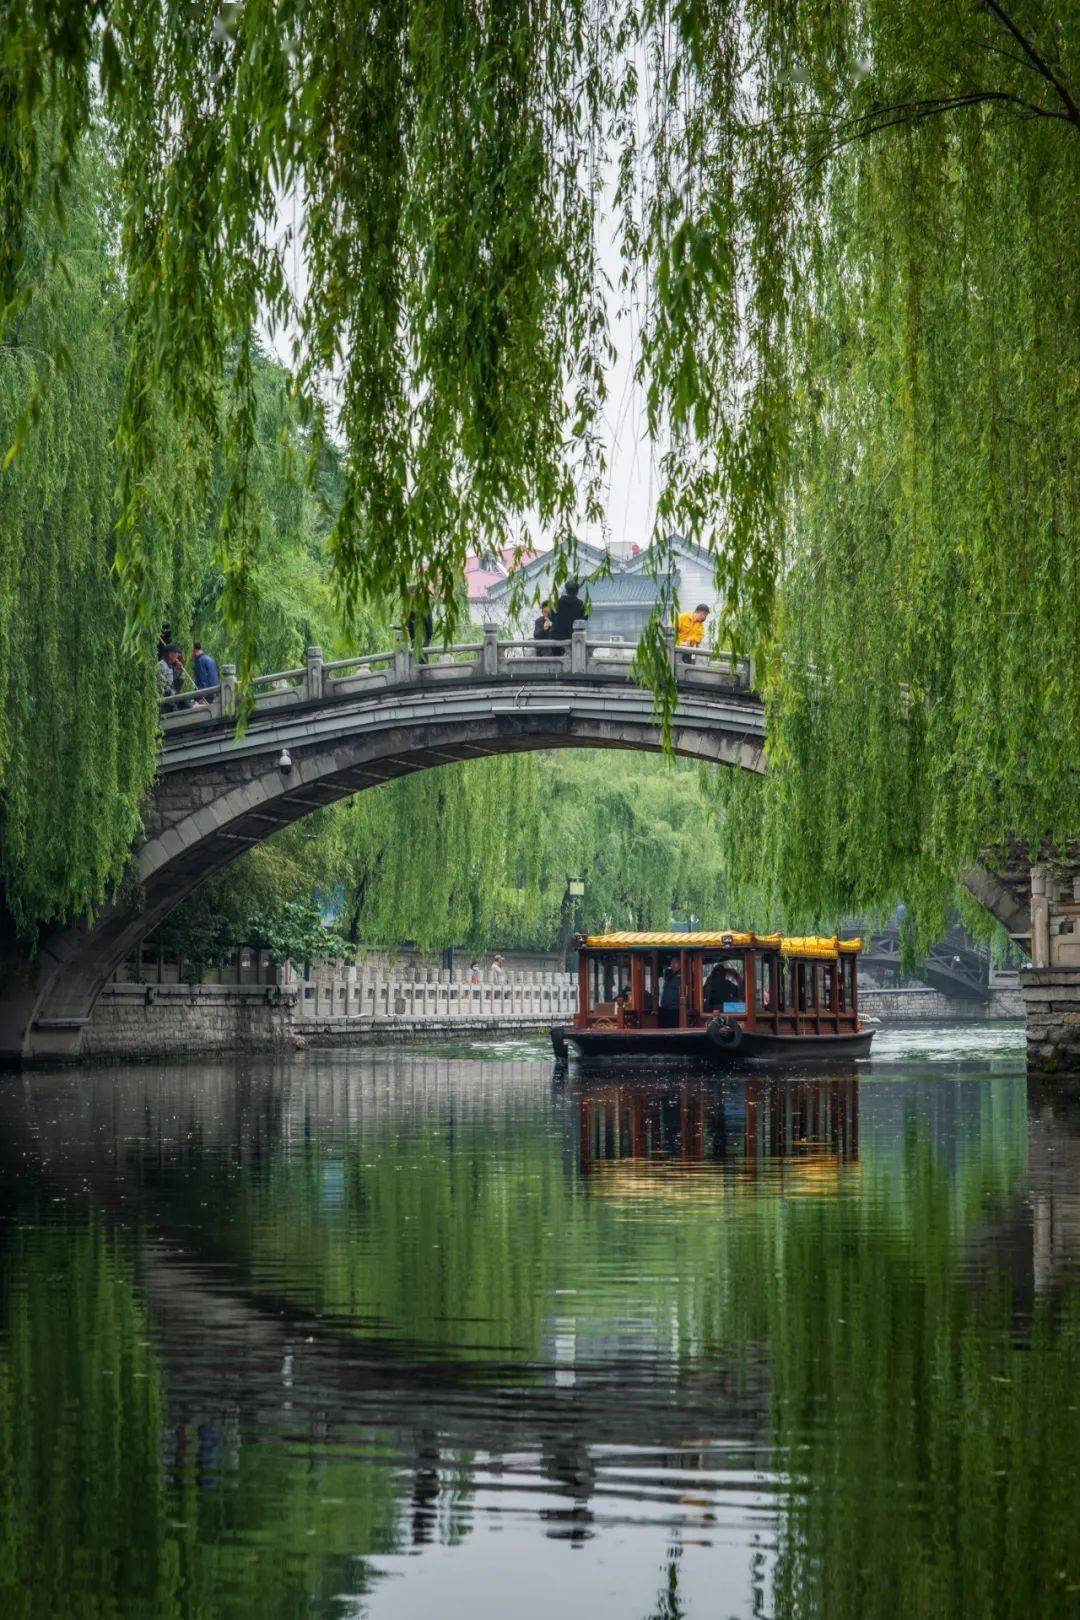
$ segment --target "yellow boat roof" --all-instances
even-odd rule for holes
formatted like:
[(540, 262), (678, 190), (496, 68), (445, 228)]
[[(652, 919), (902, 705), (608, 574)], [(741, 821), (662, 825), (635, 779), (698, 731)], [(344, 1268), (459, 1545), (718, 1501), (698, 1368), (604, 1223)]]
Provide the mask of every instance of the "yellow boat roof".
[(622, 932), (585, 936), (582, 942), (584, 948), (596, 950), (707, 948), (754, 948), (780, 951), (782, 955), (803, 956), (833, 959), (841, 952), (856, 953), (861, 950), (861, 938), (841, 940), (834, 936), (784, 937), (779, 932), (772, 934), (730, 931), (688, 932), (657, 931), (653, 932)]

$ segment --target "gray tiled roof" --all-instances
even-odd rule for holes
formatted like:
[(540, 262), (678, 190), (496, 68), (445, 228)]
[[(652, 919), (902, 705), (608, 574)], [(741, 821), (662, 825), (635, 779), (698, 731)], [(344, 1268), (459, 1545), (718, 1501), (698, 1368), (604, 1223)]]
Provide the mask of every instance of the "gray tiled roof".
[(590, 582), (585, 588), (593, 608), (609, 605), (639, 603), (651, 605), (656, 599), (658, 592), (657, 582), (646, 575), (619, 573), (608, 579), (601, 579)]

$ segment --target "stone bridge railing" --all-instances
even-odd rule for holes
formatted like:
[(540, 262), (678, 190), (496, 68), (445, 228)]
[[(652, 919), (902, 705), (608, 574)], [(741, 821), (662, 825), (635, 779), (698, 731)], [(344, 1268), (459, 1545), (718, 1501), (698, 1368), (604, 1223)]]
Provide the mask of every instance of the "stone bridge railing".
[[(585, 621), (578, 621), (569, 641), (500, 640), (497, 626), (485, 624), (483, 641), (431, 647), (418, 655), (405, 639), (393, 650), (326, 662), (319, 647), (309, 648), (304, 666), (255, 677), (249, 693), (253, 717), (301, 705), (319, 704), (338, 698), (368, 697), (384, 690), (415, 686), (428, 690), (480, 681), (503, 680), (514, 683), (556, 682), (568, 678), (625, 684), (634, 680), (635, 647), (629, 644), (588, 639)], [(749, 694), (753, 690), (754, 672), (752, 660), (704, 648), (677, 648), (672, 630), (668, 632), (668, 658), (679, 687)], [(166, 736), (213, 722), (234, 719), (238, 712), (238, 689), (235, 666), (223, 665), (220, 685), (165, 698), (160, 703), (161, 725)]]

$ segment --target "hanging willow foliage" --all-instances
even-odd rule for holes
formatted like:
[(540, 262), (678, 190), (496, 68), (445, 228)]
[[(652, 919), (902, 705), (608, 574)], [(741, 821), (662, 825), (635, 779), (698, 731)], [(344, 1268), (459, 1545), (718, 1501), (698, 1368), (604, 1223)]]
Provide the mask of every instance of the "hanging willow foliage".
[(24, 443), (0, 473), (0, 885), (7, 910), (18, 929), (31, 937), (39, 919), (86, 914), (121, 879), (154, 766), (156, 730), (151, 659), (138, 660), (123, 654), (125, 615), (112, 571), (115, 543), (115, 463), (111, 446), (123, 363), (115, 332), (120, 313), (106, 240), (107, 220), (99, 189), (101, 166), (88, 162), (74, 179), (67, 196), (67, 263), (63, 274), (55, 262), (56, 240), (41, 209), (33, 216), (25, 297), (0, 349), (0, 431), (9, 443), (24, 433)]
[(816, 57), (830, 119), (819, 137), (813, 212), (804, 217), (788, 301), (787, 368), (792, 395), (788, 522), (767, 685), (770, 771), (763, 784), (724, 782), (733, 865), (769, 907), (803, 923), (825, 923), (903, 898), (913, 910), (923, 946), (940, 934), (955, 877), (986, 850), (1064, 846), (1080, 832), (1080, 460), (1080, 118), (1068, 84), (1080, 85), (1080, 11), (1042, 6), (1037, 36), (1013, 27), (1001, 7), (929, 8), (884, 5), (865, 8), (864, 58), (873, 86), (840, 124), (832, 86), (856, 70), (857, 35), (835, 40), (836, 58)]
[[(599, 515), (608, 306), (598, 224), (610, 196), (623, 258), (622, 296), (636, 302), (649, 435), (659, 464), (658, 534), (675, 528), (713, 547), (732, 625), (771, 654), (772, 775), (764, 794), (773, 889), (810, 910), (940, 884), (941, 874), (1006, 836), (1041, 842), (1076, 833), (1077, 352), (1080, 11), (1071, 0), (844, 0), (823, 10), (817, 0), (484, 0), (466, 9), (447, 0), (7, 0), (0, 15), (0, 297), (9, 323), (24, 296), (31, 202), (44, 190), (60, 213), (71, 156), (99, 95), (119, 147), (127, 367), (119, 430), (120, 565), (136, 623), (152, 621), (156, 562), (149, 502), (166, 419), (196, 457), (217, 432), (222, 390), (228, 390), (228, 473), (223, 518), (226, 599), (243, 665), (258, 662), (250, 594), (263, 531), (251, 484), (259, 414), (251, 338), (258, 319), (296, 332), (294, 389), (317, 431), (341, 434), (346, 490), (330, 544), (342, 603), (405, 598), (421, 573), (450, 601), (469, 545), (511, 540), (526, 517), (568, 544), (575, 519)], [(640, 667), (663, 689), (660, 623), (646, 635)]]

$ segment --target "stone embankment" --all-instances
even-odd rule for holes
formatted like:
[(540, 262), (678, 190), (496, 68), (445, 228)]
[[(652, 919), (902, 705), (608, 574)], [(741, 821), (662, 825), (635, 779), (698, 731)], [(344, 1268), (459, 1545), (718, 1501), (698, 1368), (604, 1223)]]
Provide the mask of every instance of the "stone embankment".
[(922, 985), (883, 989), (859, 987), (859, 1009), (863, 1017), (880, 1019), (884, 1023), (921, 1022), (982, 1022), (1021, 1019), (1024, 1015), (1024, 1003), (1018, 986), (1004, 986), (992, 989), (984, 1002), (948, 996), (937, 990)]
[(474, 984), (469, 976), (412, 962), (396, 968), (380, 957), (354, 967), (325, 962), (306, 977), (291, 967), (275, 967), (263, 953), (243, 952), (231, 965), (204, 975), (200, 982), (184, 982), (182, 964), (157, 961), (131, 963), (100, 996), (84, 1036), (83, 1055), (94, 1058), (138, 1058), (239, 1049), (261, 1050), (305, 1044), (350, 1045), (376, 1035), (380, 1041), (424, 1034), (489, 1034), (534, 1032), (572, 1017), (577, 1005), (577, 979), (565, 973), (536, 970), (486, 970)]

